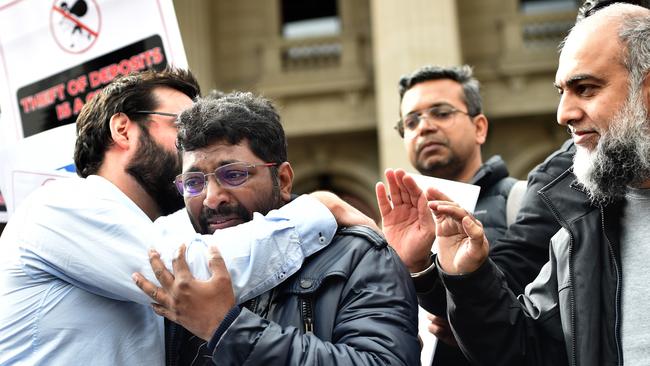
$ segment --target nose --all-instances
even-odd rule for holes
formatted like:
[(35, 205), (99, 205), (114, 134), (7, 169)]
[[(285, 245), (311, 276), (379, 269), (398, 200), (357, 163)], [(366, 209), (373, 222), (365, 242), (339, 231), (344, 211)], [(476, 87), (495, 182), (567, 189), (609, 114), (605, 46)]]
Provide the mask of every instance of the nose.
[(426, 113), (422, 113), (418, 118), (418, 125), (416, 129), (419, 135), (421, 135), (438, 131), (439, 127), (437, 123), (435, 122), (433, 117)]
[(558, 124), (565, 126), (572, 124), (582, 119), (584, 113), (578, 105), (568, 93), (564, 93), (561, 97), (559, 102), (556, 116)]
[(205, 192), (205, 196), (203, 201), (203, 205), (212, 209), (216, 209), (220, 204), (229, 200), (229, 196), (228, 191), (221, 186), (213, 175), (207, 177)]

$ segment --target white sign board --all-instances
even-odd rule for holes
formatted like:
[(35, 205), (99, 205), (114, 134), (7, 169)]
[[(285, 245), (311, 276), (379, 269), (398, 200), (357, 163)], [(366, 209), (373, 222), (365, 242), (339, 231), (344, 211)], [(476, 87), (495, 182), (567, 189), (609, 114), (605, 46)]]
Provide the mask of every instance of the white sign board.
[[(144, 69), (161, 69), (168, 65), (187, 68), (187, 61), (171, 0), (0, 0), (0, 142), (5, 151), (14, 149), (13, 145), (23, 138), (74, 122), (81, 108), (96, 92), (119, 76)], [(53, 150), (70, 148), (60, 146), (64, 141), (50, 141), (31, 151), (22, 151), (31, 156), (20, 163), (52, 154)], [(6, 184), (15, 178), (3, 177), (0, 182), (7, 208), (15, 207), (13, 187)], [(33, 168), (41, 173), (48, 172), (54, 173), (61, 166), (52, 166), (46, 169)], [(16, 158), (15, 154), (7, 153), (0, 162), (0, 168), (8, 162), (3, 159)]]

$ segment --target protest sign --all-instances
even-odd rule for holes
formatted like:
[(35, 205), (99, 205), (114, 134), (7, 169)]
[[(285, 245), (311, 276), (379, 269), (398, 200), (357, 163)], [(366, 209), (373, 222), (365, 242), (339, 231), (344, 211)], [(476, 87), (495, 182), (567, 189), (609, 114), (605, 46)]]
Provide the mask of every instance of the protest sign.
[[(16, 146), (21, 139), (73, 123), (84, 104), (113, 79), (131, 72), (149, 69), (161, 69), (168, 65), (187, 68), (187, 61), (171, 0), (0, 0), (0, 138), (3, 154), (0, 164), (0, 190), (4, 198), (0, 200), (0, 211), (5, 207), (10, 215), (24, 194), (37, 187), (36, 180), (27, 179), (24, 172), (36, 172), (58, 177), (62, 165), (58, 160), (50, 166), (44, 166), (39, 158), (47, 155), (60, 156), (60, 151), (70, 151), (70, 139), (48, 140), (59, 133), (50, 134), (39, 144), (30, 144), (30, 149)], [(16, 194), (14, 183), (21, 176), (20, 194)], [(3, 167), (5, 165), (22, 169), (20, 175)], [(18, 158), (15, 150), (29, 157), (20, 156), (19, 164), (8, 160)], [(40, 162), (33, 167), (23, 165), (31, 162)], [(74, 129), (62, 130), (74, 135)], [(72, 164), (71, 153), (67, 165)], [(0, 221), (7, 218), (0, 215)]]

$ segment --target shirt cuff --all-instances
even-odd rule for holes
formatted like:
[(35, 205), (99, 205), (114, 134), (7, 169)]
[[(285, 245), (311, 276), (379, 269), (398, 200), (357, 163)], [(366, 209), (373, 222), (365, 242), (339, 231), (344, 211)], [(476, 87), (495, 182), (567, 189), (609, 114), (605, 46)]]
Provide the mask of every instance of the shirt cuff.
[(223, 320), (219, 326), (214, 333), (207, 346), (207, 351), (211, 354), (213, 354), (215, 348), (221, 338), (225, 332), (236, 319), (239, 315), (241, 311), (241, 307), (236, 305), (228, 311)]
[(269, 213), (269, 216), (278, 214), (294, 223), (296, 231), (301, 239), (299, 241), (305, 258), (313, 254), (322, 249), (330, 243), (336, 233), (337, 227), (336, 219), (326, 206), (317, 199), (309, 195), (301, 195), (275, 212)]

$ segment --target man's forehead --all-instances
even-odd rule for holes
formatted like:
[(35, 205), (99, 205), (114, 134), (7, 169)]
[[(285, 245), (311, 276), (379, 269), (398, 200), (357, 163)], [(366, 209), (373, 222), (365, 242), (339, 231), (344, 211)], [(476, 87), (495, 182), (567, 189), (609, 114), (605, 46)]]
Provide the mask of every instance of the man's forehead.
[(556, 73), (555, 84), (561, 86), (572, 80), (589, 78), (591, 76), (600, 78), (614, 70), (619, 68), (623, 68), (622, 57), (622, 53), (623, 47), (618, 38), (617, 31), (611, 29), (607, 30), (590, 27), (582, 27), (584, 28), (575, 29), (567, 39), (559, 58), (558, 69)]
[(183, 152), (183, 170), (187, 169), (191, 167), (202, 167), (211, 168), (237, 161), (252, 162), (256, 157), (250, 148), (247, 140), (243, 140), (236, 144), (231, 144), (224, 141), (213, 143), (205, 147), (191, 151), (187, 151)]

